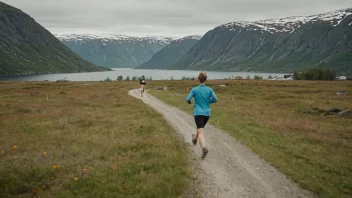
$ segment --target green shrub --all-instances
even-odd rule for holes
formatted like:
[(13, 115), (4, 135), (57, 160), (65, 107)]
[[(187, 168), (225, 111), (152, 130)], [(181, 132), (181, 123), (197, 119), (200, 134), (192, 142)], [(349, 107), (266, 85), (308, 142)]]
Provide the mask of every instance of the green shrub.
[(123, 80), (123, 76), (121, 75), (117, 77), (118, 82), (119, 81), (122, 81)]
[(258, 80), (263, 79), (262, 76), (256, 75), (254, 77), (255, 80)]
[(293, 75), (293, 78), (296, 80), (335, 80), (336, 78), (336, 73), (335, 71), (331, 69), (317, 68), (312, 68), (302, 71), (295, 71)]

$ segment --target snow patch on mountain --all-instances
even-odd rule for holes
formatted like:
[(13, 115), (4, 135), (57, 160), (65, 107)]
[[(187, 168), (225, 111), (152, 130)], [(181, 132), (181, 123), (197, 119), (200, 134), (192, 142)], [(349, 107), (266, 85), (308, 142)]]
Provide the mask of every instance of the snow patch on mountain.
[(105, 34), (55, 34), (54, 36), (58, 38), (59, 40), (64, 41), (71, 41), (77, 43), (84, 43), (90, 40), (100, 40), (103, 42), (115, 42), (119, 43), (124, 42), (135, 42), (146, 41), (150, 43), (158, 43), (169, 44), (169, 43), (178, 38), (170, 37), (155, 36), (139, 37), (134, 37), (125, 35)]
[(174, 41), (170, 42), (171, 45), (171, 43), (175, 44), (176, 43), (180, 43), (186, 40), (202, 40), (200, 39), (204, 36), (200, 35), (190, 35), (192, 36), (187, 36), (179, 39), (173, 40)]
[(334, 27), (338, 25), (348, 16), (352, 15), (352, 8), (348, 8), (350, 9), (339, 10), (331, 12), (320, 14), (308, 16), (300, 16), (288, 17), (277, 19), (272, 19), (262, 20), (251, 22), (242, 21), (229, 23), (223, 25), (219, 27), (229, 28), (231, 31), (235, 31), (238, 26), (249, 29), (253, 30), (257, 30), (266, 31), (270, 33), (279, 33), (281, 32), (292, 33), (296, 30), (302, 25), (309, 22), (327, 21), (331, 23)]
[(200, 40), (202, 37), (202, 35), (194, 35), (190, 36), (184, 37), (185, 38), (197, 40)]
[(187, 36), (173, 41), (177, 42), (182, 41), (188, 39), (199, 40), (203, 37), (200, 35), (193, 35), (191, 36)]

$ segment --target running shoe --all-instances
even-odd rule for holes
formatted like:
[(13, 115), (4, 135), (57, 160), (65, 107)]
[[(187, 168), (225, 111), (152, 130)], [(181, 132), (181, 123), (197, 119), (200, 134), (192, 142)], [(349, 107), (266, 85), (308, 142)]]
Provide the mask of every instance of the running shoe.
[(207, 148), (203, 148), (203, 150), (201, 158), (204, 159), (208, 153), (208, 149)]
[(197, 139), (195, 134), (192, 134), (192, 142), (195, 146), (197, 143)]

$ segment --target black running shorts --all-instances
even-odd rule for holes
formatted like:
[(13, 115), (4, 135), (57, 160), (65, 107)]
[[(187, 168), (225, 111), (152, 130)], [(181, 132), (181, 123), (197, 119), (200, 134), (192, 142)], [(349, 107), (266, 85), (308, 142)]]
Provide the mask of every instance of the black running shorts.
[(204, 116), (198, 115), (200, 116), (194, 116), (196, 125), (197, 125), (197, 129), (202, 128), (204, 128), (207, 123), (209, 119), (209, 116)]

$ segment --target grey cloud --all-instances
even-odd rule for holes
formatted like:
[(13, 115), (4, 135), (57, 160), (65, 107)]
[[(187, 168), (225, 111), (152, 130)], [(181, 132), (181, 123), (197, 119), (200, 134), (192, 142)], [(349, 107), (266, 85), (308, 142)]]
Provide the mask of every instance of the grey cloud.
[(21, 9), (25, 12), (32, 16), (35, 20), (48, 29), (53, 32), (66, 33), (83, 31), (100, 32), (110, 32), (122, 34), (145, 35), (156, 35), (185, 36), (191, 34), (203, 34), (208, 30), (212, 29), (217, 26), (228, 22), (249, 20), (249, 21), (290, 16), (315, 14), (350, 7), (352, 7), (352, 0), (176, 0), (172, 1), (168, 0), (4, 0), (4, 2)]

